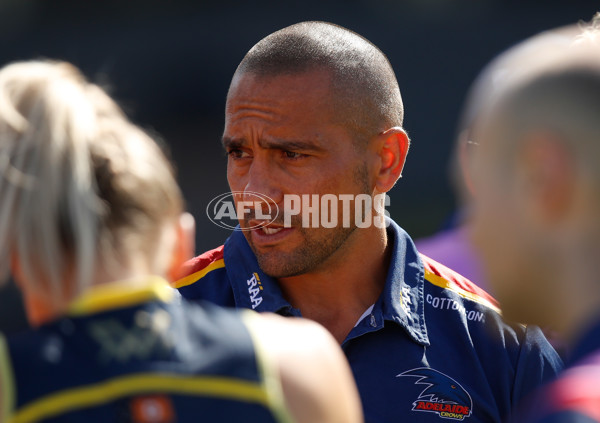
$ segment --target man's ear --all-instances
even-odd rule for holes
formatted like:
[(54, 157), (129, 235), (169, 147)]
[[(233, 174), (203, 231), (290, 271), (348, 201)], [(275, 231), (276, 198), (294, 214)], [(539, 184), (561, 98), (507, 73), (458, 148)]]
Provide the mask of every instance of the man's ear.
[(408, 135), (401, 127), (394, 127), (385, 131), (378, 135), (378, 141), (376, 144), (378, 148), (379, 168), (376, 181), (376, 190), (381, 193), (388, 192), (394, 185), (401, 175), (409, 148), (410, 142)]
[(575, 192), (576, 181), (574, 157), (563, 141), (549, 132), (537, 132), (525, 135), (519, 152), (518, 169), (523, 184), (522, 191), (533, 209), (537, 219), (547, 223), (553, 223), (565, 216), (570, 210)]
[(170, 283), (177, 281), (181, 277), (182, 269), (182, 265), (188, 260), (194, 257), (195, 251), (195, 221), (193, 216), (189, 213), (186, 212), (181, 214), (176, 224), (176, 240), (173, 250), (171, 262), (167, 274)]

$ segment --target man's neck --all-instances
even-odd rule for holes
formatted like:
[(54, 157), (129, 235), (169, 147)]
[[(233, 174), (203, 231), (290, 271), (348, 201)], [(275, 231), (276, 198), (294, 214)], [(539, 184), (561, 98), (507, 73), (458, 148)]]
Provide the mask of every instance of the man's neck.
[(303, 316), (318, 322), (328, 329), (336, 339), (341, 344), (368, 307), (375, 303), (381, 294), (385, 284), (392, 247), (388, 245), (385, 229), (372, 228), (355, 230), (345, 247), (312, 272), (292, 277), (278, 279), (279, 284), (287, 300), (296, 308), (300, 309)]

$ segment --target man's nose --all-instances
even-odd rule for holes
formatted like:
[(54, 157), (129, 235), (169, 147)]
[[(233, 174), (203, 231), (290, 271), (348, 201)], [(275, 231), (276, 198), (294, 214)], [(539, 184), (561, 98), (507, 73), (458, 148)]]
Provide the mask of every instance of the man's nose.
[(244, 189), (243, 201), (259, 201), (263, 203), (267, 206), (270, 204), (279, 204), (283, 202), (283, 195), (280, 183), (275, 174), (267, 159), (258, 157), (254, 159), (249, 169), (247, 183)]

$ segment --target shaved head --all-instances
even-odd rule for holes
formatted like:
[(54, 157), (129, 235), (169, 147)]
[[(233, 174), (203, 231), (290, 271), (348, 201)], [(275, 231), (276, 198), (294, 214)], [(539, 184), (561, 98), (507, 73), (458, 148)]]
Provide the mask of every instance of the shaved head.
[(375, 46), (367, 40), (354, 32), (333, 24), (321, 22), (303, 22), (282, 29), (262, 39), (246, 54), (236, 71), (234, 79), (244, 73), (251, 73), (267, 78), (282, 75), (294, 75), (322, 69), (330, 71), (331, 83), (330, 88), (334, 119), (339, 119), (339, 123), (348, 127), (357, 140), (367, 140), (393, 126), (401, 127), (403, 122), (403, 105), (398, 84), (391, 66), (385, 55)]

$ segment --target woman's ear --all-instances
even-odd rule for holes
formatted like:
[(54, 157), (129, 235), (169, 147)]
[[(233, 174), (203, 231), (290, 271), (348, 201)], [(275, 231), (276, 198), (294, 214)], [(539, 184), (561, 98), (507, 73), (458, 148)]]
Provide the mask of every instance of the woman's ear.
[(378, 192), (383, 193), (389, 191), (400, 177), (405, 163), (410, 143), (407, 133), (401, 127), (393, 127), (378, 135), (379, 141), (376, 145), (378, 146), (378, 154), (380, 162), (379, 170), (377, 175), (376, 186)]
[(181, 277), (182, 265), (188, 260), (194, 257), (195, 251), (195, 218), (189, 213), (183, 212), (176, 223), (176, 239), (172, 255), (171, 263), (167, 273), (167, 275), (169, 282), (173, 283)]

